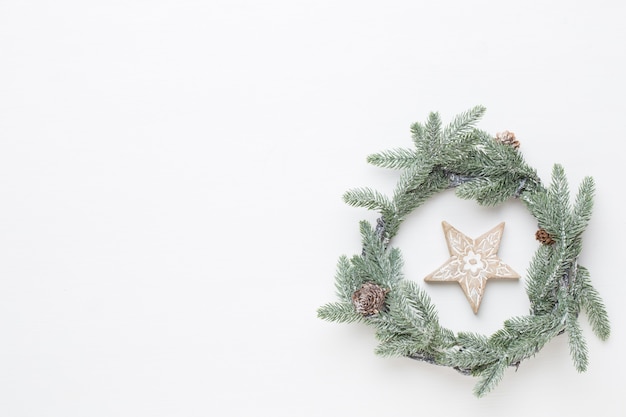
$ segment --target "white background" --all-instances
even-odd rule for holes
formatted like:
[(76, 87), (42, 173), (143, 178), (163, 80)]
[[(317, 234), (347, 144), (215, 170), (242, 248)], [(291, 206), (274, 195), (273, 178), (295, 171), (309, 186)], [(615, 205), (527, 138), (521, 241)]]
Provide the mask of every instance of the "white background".
[[(585, 415), (622, 416), (626, 412), (624, 344), (624, 150), (626, 5), (620, 1), (232, 1), (153, 0), (149, 1), (0, 1), (0, 415), (4, 417), (89, 416), (463, 416)], [(590, 361), (588, 372), (577, 374), (570, 359), (566, 335), (555, 339), (535, 357), (508, 371), (498, 388), (480, 400), (471, 395), (476, 380), (447, 369), (405, 359), (384, 359), (373, 355), (376, 342), (370, 328), (324, 322), (316, 317), (317, 307), (334, 300), (334, 271), (338, 255), (359, 253), (358, 220), (374, 220), (377, 214), (345, 205), (340, 196), (351, 187), (368, 186), (390, 193), (398, 174), (365, 164), (367, 154), (390, 148), (411, 146), (409, 126), (438, 110), (445, 121), (479, 103), (488, 109), (478, 126), (493, 133), (507, 129), (516, 132), (525, 158), (548, 183), (553, 163), (562, 163), (574, 192), (583, 176), (593, 176), (597, 186), (593, 220), (585, 234), (581, 264), (587, 266), (609, 312), (613, 333), (606, 343), (597, 339), (581, 315)], [(479, 315), (474, 316), (459, 287), (423, 283), (423, 277), (448, 259), (440, 221), (446, 220), (470, 236), (478, 236), (501, 221), (507, 221), (500, 256), (523, 276), (536, 247), (534, 220), (518, 202), (489, 210), (445, 193), (433, 199), (408, 219), (394, 243), (404, 251), (407, 278), (421, 282), (438, 307), (442, 324), (452, 329), (491, 333), (507, 318), (529, 311), (523, 282), (489, 282)]]

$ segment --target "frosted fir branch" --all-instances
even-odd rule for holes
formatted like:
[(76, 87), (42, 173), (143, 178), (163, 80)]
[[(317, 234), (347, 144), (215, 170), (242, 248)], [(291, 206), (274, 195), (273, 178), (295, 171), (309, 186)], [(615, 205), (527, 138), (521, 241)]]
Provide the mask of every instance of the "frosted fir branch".
[[(390, 240), (386, 233), (385, 226), (385, 221), (383, 216), (376, 219), (376, 226), (374, 230), (374, 235), (379, 239), (383, 246), (383, 248), (386, 248)], [(364, 257), (366, 256), (366, 243), (364, 240), (361, 252), (361, 256)]]
[(438, 112), (431, 112), (425, 126), (426, 134), (426, 138), (428, 142), (431, 147), (437, 147), (440, 145), (443, 138), (442, 135), (442, 122), (440, 116)]
[(448, 124), (444, 130), (444, 137), (449, 140), (453, 139), (471, 130), (477, 121), (484, 115), (486, 108), (479, 105), (471, 109), (456, 116), (452, 122)]
[(474, 389), (474, 393), (478, 398), (483, 397), (487, 393), (491, 391), (500, 381), (503, 377), (506, 369), (509, 365), (505, 360), (501, 360), (486, 368), (480, 375), (480, 379), (478, 383)]
[(405, 169), (418, 162), (418, 159), (415, 150), (399, 148), (372, 154), (367, 157), (367, 162), (373, 165), (385, 168), (394, 169)]
[[(449, 182), (448, 188), (455, 188), (467, 183), (483, 178), (483, 177), (472, 175), (466, 175), (444, 170), (444, 175), (448, 178)], [(511, 195), (511, 197), (516, 198), (520, 198), (522, 194), (525, 190), (530, 179), (525, 177), (520, 180), (517, 187)]]
[(593, 332), (602, 340), (607, 340), (610, 334), (610, 326), (608, 318), (608, 314), (598, 291), (591, 285), (589, 271), (580, 265), (578, 277), (581, 282), (581, 294), (580, 296), (582, 307), (585, 311), (589, 322), (592, 327)]
[(338, 303), (328, 303), (318, 309), (317, 313), (319, 318), (332, 322), (343, 323), (349, 323), (362, 321), (363, 317), (356, 312), (351, 303)]

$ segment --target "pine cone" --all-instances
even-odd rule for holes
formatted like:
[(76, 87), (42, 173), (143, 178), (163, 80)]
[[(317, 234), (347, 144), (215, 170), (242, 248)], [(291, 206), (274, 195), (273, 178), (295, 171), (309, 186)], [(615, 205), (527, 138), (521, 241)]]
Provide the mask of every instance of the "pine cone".
[(555, 242), (545, 229), (541, 228), (536, 232), (535, 236), (538, 241), (545, 245), (551, 245), (555, 243)]
[(509, 145), (516, 149), (520, 147), (520, 143), (516, 138), (514, 133), (507, 130), (505, 130), (505, 131), (497, 133), (495, 139), (495, 140), (504, 144)]
[(356, 311), (364, 316), (370, 316), (378, 314), (383, 309), (386, 295), (390, 291), (383, 288), (372, 282), (366, 282), (356, 291), (352, 294), (352, 301)]

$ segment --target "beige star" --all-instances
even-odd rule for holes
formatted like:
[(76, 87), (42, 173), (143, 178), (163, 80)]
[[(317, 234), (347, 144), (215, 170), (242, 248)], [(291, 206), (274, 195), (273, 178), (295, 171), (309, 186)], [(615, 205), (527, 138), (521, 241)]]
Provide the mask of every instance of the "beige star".
[(439, 281), (450, 282), (454, 281), (459, 282), (475, 314), (478, 311), (488, 279), (517, 279), (521, 277), (511, 267), (504, 263), (497, 255), (505, 223), (501, 223), (476, 239), (471, 239), (444, 221), (442, 225), (451, 257), (438, 269), (425, 277), (425, 281), (432, 282)]

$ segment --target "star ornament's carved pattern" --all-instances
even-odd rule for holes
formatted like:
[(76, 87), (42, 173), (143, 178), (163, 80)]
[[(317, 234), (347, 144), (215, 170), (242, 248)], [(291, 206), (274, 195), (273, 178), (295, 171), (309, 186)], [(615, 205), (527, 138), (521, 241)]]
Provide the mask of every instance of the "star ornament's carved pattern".
[(424, 278), (426, 282), (450, 282), (455, 281), (459, 283), (472, 307), (473, 311), (477, 314), (488, 279), (519, 279), (520, 275), (514, 271), (511, 267), (503, 262), (497, 255), (505, 223), (501, 223), (476, 239), (471, 239), (444, 221), (442, 225), (451, 257), (438, 269)]

